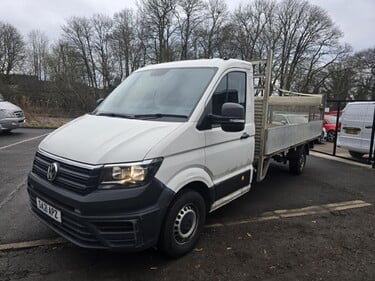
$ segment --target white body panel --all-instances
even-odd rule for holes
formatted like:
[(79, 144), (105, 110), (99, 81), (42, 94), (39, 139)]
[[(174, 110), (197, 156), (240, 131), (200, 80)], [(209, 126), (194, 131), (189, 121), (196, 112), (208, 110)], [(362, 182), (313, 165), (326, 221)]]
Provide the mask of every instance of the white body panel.
[[(246, 68), (238, 68), (232, 67), (223, 72), (217, 81), (216, 86), (225, 75), (231, 72), (243, 72), (247, 69), (246, 94), (247, 92), (245, 113), (246, 121), (244, 130), (237, 132), (225, 132), (219, 127), (213, 128), (209, 130), (205, 131), (206, 143), (205, 153), (206, 157), (206, 165), (215, 184), (220, 183), (246, 170), (253, 170), (252, 165), (254, 158), (255, 133), (254, 116), (254, 106), (253, 101), (254, 97), (252, 69), (247, 64)], [(247, 134), (251, 137), (245, 139), (241, 139), (242, 134)]]
[(56, 130), (43, 140), (39, 148), (47, 152), (66, 159), (93, 165), (103, 164), (132, 162), (144, 160), (146, 155), (153, 147), (177, 128), (183, 125), (180, 123), (162, 122), (116, 118), (101, 116), (85, 115)]
[(375, 102), (359, 102), (355, 103), (349, 103), (344, 110), (341, 119), (341, 132), (339, 133), (337, 145), (341, 147), (352, 151), (365, 154), (369, 153), (370, 147), (371, 135), (373, 123), (373, 117), (375, 105)]
[(175, 192), (177, 192), (188, 183), (196, 181), (205, 183), (208, 187), (212, 187), (213, 183), (211, 178), (208, 174), (205, 167), (205, 155), (204, 151), (205, 143), (205, 138), (204, 133), (197, 130), (195, 122), (188, 122), (180, 125), (180, 127), (172, 134), (162, 139), (152, 150), (148, 152), (146, 158), (149, 159), (161, 157), (164, 158), (163, 163), (157, 172), (156, 177), (167, 186)]
[(265, 155), (272, 155), (273, 153), (285, 150), (287, 148), (300, 143), (304, 143), (306, 140), (313, 139), (320, 135), (322, 130), (322, 124), (321, 120), (317, 120), (302, 124), (294, 124), (283, 126), (272, 127), (267, 130), (267, 140), (265, 146)]
[(23, 127), (25, 120), (24, 112), (23, 112), (21, 108), (9, 102), (5, 101), (3, 101), (1, 94), (0, 97), (0, 134), (2, 130), (7, 130), (9, 131), (18, 128)]

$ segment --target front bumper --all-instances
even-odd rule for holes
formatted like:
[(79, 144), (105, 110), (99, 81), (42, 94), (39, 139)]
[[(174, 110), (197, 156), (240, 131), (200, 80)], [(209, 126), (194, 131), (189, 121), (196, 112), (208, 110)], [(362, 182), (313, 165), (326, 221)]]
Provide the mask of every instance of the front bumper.
[(12, 130), (18, 128), (23, 127), (25, 120), (25, 118), (5, 118), (0, 120), (0, 130)]
[[(88, 194), (84, 195), (56, 186), (30, 172), (28, 179), (28, 192), (30, 196), (31, 208), (36, 215), (53, 230), (76, 245), (86, 248), (133, 251), (142, 250), (156, 245), (165, 213), (174, 193), (155, 179), (146, 186), (132, 189), (114, 190), (96, 190)], [(61, 211), (62, 223), (58, 222), (46, 215), (37, 208), (36, 201), (37, 197)]]

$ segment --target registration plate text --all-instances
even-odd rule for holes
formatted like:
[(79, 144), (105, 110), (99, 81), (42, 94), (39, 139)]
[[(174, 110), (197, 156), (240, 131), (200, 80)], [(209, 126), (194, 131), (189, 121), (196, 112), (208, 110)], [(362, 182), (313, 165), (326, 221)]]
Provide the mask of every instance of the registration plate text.
[(36, 198), (37, 206), (38, 209), (53, 219), (61, 223), (62, 222), (61, 217), (61, 211), (57, 209), (46, 203), (38, 198)]

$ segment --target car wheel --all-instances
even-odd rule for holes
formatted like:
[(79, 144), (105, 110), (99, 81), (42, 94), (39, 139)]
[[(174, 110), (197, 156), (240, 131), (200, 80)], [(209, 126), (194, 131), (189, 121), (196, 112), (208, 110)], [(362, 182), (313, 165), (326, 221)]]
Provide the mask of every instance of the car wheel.
[(179, 257), (191, 251), (197, 243), (200, 233), (204, 225), (206, 216), (206, 208), (205, 201), (199, 193), (189, 189), (190, 190), (183, 191), (174, 201), (170, 207), (165, 220), (161, 233), (159, 244), (162, 251), (169, 256), (174, 258)]
[(318, 144), (322, 144), (325, 143), (326, 139), (323, 133), (316, 141)]
[(349, 150), (350, 155), (354, 158), (358, 159), (362, 159), (362, 158), (364, 154), (365, 153), (363, 153), (352, 151)]
[(289, 169), (290, 173), (297, 175), (299, 175), (303, 173), (306, 163), (306, 152), (304, 148), (305, 147), (298, 147), (295, 152), (291, 152), (291, 154), (289, 157)]
[(331, 130), (332, 131), (328, 131), (327, 134), (327, 141), (332, 142), (334, 142), (335, 138), (335, 131)]

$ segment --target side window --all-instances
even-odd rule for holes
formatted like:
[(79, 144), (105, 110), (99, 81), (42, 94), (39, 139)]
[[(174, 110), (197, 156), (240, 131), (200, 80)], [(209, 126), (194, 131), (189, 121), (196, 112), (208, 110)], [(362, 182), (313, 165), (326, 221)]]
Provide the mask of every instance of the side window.
[(245, 107), (246, 103), (246, 72), (236, 72), (238, 71), (229, 73), (223, 77), (215, 91), (212, 97), (212, 113), (217, 115), (221, 115), (221, 109), (223, 104), (227, 102), (239, 103)]

